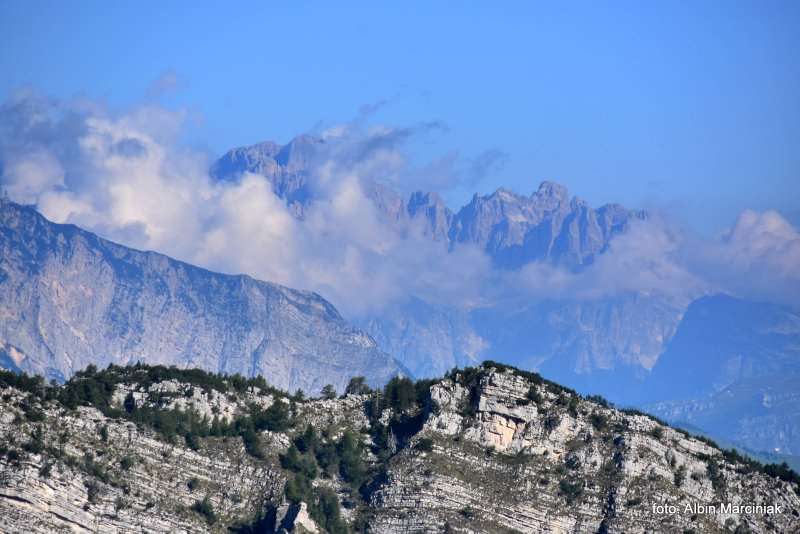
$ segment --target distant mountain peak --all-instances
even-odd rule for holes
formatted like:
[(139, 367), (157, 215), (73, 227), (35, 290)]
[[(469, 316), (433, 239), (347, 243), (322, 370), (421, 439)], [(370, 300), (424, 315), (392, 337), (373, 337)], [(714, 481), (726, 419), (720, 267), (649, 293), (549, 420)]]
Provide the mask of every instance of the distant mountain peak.
[(302, 171), (306, 171), (320, 145), (325, 142), (322, 138), (307, 134), (302, 134), (292, 139), (289, 143), (282, 147), (278, 154), (275, 157), (275, 162), (293, 172)]
[(558, 183), (551, 181), (542, 181), (537, 191), (531, 196), (542, 198), (553, 198), (563, 202), (569, 202), (569, 193), (566, 187)]
[[(609, 241), (616, 235), (625, 231), (632, 220), (644, 217), (643, 212), (632, 211), (617, 205), (609, 205), (595, 210), (585, 200), (575, 197), (570, 199), (568, 188), (554, 181), (543, 181), (535, 192), (527, 197), (503, 186), (486, 195), (475, 194), (469, 203), (455, 213), (448, 208), (437, 193), (418, 191), (405, 196), (386, 185), (375, 181), (364, 180), (365, 192), (385, 221), (405, 233), (410, 225), (423, 229), (421, 234), (445, 243), (452, 249), (458, 244), (478, 244), (500, 267), (514, 269), (532, 261), (545, 261), (567, 265), (571, 268), (580, 268), (593, 262), (595, 257), (607, 249)], [(234, 180), (245, 171), (260, 174), (270, 182), (276, 195), (283, 199), (295, 215), (302, 219), (312, 195), (309, 172), (315, 152), (326, 141), (313, 135), (300, 135), (281, 147), (271, 142), (231, 150), (212, 166), (212, 175), (222, 180)]]

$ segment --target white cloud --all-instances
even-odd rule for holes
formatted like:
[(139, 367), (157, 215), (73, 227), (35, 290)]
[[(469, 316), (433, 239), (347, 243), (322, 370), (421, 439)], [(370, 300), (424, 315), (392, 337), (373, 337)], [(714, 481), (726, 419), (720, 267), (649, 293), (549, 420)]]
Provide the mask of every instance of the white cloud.
[(687, 262), (691, 267), (702, 274), (715, 287), (747, 298), (784, 303), (796, 307), (800, 299), (800, 232), (776, 211), (769, 210), (761, 213), (751, 210), (744, 210), (732, 228), (720, 238), (708, 243), (693, 243), (692, 254), (686, 256)]
[[(364, 179), (411, 183), (430, 172), (433, 167), (414, 168), (400, 147), (409, 137), (441, 128), (436, 122), (403, 129), (383, 127), (365, 130), (353, 123), (330, 128), (323, 135), (325, 147), (312, 160), (314, 198), (301, 219), (296, 218), (260, 175), (246, 175), (236, 182), (216, 183), (208, 177), (208, 155), (182, 147), (177, 140), (188, 116), (153, 105), (137, 107), (121, 115), (111, 114), (95, 103), (56, 103), (23, 93), (0, 107), (0, 157), (3, 185), (14, 200), (36, 204), (53, 221), (75, 223), (108, 238), (136, 248), (156, 250), (211, 269), (242, 274), (324, 294), (347, 314), (365, 313), (412, 294), (441, 303), (468, 306), (511, 299), (566, 298), (593, 299), (630, 291), (661, 294), (685, 301), (704, 292), (719, 290), (782, 302), (797, 302), (800, 289), (800, 241), (797, 230), (776, 212), (744, 212), (728, 234), (712, 241), (689, 237), (656, 217), (633, 225), (629, 232), (612, 240), (610, 249), (580, 274), (542, 263), (532, 263), (513, 273), (495, 271), (486, 255), (472, 246), (461, 246), (452, 251), (408, 228), (404, 233), (385, 223), (363, 188)], [(481, 169), (489, 168), (504, 157), (497, 152), (475, 163)]]
[(63, 186), (64, 172), (58, 160), (49, 151), (37, 150), (18, 158), (9, 158), (4, 164), (3, 174), (5, 186), (9, 195), (23, 203), (31, 203), (36, 202), (39, 192)]
[[(434, 298), (450, 291), (450, 298), (474, 293), (463, 289), (460, 280), (475, 282), (476, 274), (489, 266), (477, 251), (463, 251), (451, 257), (441, 245), (424, 238), (405, 237), (383, 222), (361, 186), (364, 176), (387, 175), (408, 164), (396, 147), (412, 130), (382, 129), (360, 138), (348, 126), (329, 133), (326, 153), (315, 163), (314, 199), (301, 221), (294, 217), (261, 176), (246, 175), (234, 183), (214, 183), (209, 177), (207, 155), (185, 149), (176, 142), (185, 114), (147, 105), (116, 116), (98, 107), (76, 109), (72, 103), (56, 104), (26, 100), (24, 96), (0, 109), (2, 121), (24, 125), (4, 134), (0, 140), (0, 160), (6, 162), (3, 181), (12, 199), (35, 204), (51, 221), (75, 223), (108, 238), (136, 248), (155, 250), (205, 267), (232, 273), (245, 273), (261, 279), (321, 292), (346, 311), (358, 314), (414, 292), (425, 293)], [(470, 258), (454, 264), (452, 258)], [(26, 125), (36, 123), (35, 131)]]
[(633, 222), (627, 232), (612, 239), (608, 250), (597, 257), (593, 264), (577, 273), (561, 267), (542, 262), (533, 262), (523, 267), (516, 276), (504, 282), (511, 287), (524, 289), (527, 295), (537, 298), (562, 298), (586, 300), (597, 299), (624, 293), (636, 292), (648, 295), (658, 295), (672, 298), (685, 302), (703, 293), (708, 285), (681, 262), (681, 251), (685, 242), (681, 233), (659, 218), (651, 218), (647, 220)]

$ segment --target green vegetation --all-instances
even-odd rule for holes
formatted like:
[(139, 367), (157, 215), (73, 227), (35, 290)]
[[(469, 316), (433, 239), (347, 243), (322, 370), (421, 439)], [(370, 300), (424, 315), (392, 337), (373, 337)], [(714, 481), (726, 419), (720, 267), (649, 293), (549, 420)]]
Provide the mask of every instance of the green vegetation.
[(345, 390), (345, 395), (361, 395), (368, 394), (372, 392), (371, 388), (366, 384), (366, 380), (364, 376), (356, 376), (351, 378)]
[(127, 471), (131, 469), (135, 464), (135, 460), (132, 456), (128, 455), (125, 455), (120, 461), (120, 468), (125, 471)]
[[(370, 424), (359, 432), (337, 426), (324, 429), (311, 426), (295, 427), (293, 415), (304, 398), (301, 390), (293, 396), (268, 387), (262, 378), (253, 379), (157, 366), (136, 365), (129, 367), (110, 366), (102, 372), (91, 366), (58, 388), (39, 379), (0, 371), (0, 389), (15, 387), (28, 394), (18, 402), (23, 414), (20, 421), (29, 431), (19, 434), (19, 442), (0, 450), (12, 463), (25, 454), (56, 454), (58, 450), (43, 439), (45, 409), (93, 406), (112, 419), (126, 420), (155, 430), (164, 440), (196, 450), (213, 450), (216, 442), (207, 438), (239, 438), (247, 453), (257, 459), (266, 459), (260, 435), (265, 430), (287, 432), (292, 442), (278, 460), (288, 477), (284, 490), (287, 501), (307, 503), (313, 519), (329, 532), (348, 532), (341, 515), (340, 502), (359, 511), (364, 507), (358, 496), (366, 500), (385, 478), (387, 461), (395, 454), (413, 445), (416, 451), (433, 452), (434, 440), (417, 435), (430, 414), (440, 409), (430, 397), (431, 380), (413, 381), (404, 377), (395, 377), (381, 389), (371, 391), (363, 377), (353, 377), (345, 389), (345, 395), (366, 395), (365, 412)], [(481, 367), (450, 371), (447, 376), (467, 388), (468, 394), (460, 413), (468, 417), (475, 414), (483, 385), (491, 369), (512, 373), (530, 381), (522, 403), (537, 403), (545, 430), (551, 433), (567, 415), (585, 417), (607, 443), (614, 437), (618, 422), (603, 412), (612, 405), (600, 396), (584, 397), (594, 405), (581, 403), (582, 396), (538, 376), (491, 361)], [(240, 394), (255, 386), (277, 398), (266, 410), (255, 404), (247, 406), (234, 420), (204, 417), (191, 410), (167, 409), (174, 397), (193, 396), (199, 391), (217, 391), (226, 395)], [(98, 482), (115, 484), (115, 463), (124, 472), (135, 466), (134, 457), (103, 456), (109, 448), (99, 443), (98, 458), (105, 459), (105, 466), (89, 452), (82, 459), (63, 455), (64, 445), (70, 438), (66, 433), (59, 438), (63, 459), (95, 478), (87, 494), (96, 501), (101, 488)], [(558, 483), (558, 491), (569, 504), (582, 497), (586, 484), (579, 476), (581, 469), (580, 455), (572, 453), (586, 444), (575, 440), (568, 445), (569, 452), (557, 471), (547, 471), (551, 481), (541, 478), (540, 485)], [(765, 466), (732, 450), (721, 452), (726, 462), (732, 462), (740, 472), (761, 472), (780, 479), (800, 484), (800, 477), (785, 464)], [(718, 492), (726, 484), (719, 458), (706, 457), (706, 475)], [(149, 385), (173, 379), (189, 385), (176, 393), (147, 393)], [(195, 502), (191, 509), (205, 518), (210, 524), (218, 521), (208, 497)], [(112, 424), (96, 427), (100, 442), (118, 441), (119, 428)], [(510, 465), (530, 463), (533, 457), (520, 453), (515, 456), (494, 452), (493, 456)], [(255, 532), (268, 517), (266, 505), (251, 523), (237, 528), (236, 532)], [(122, 382), (135, 392), (127, 395), (121, 405), (112, 405), (112, 394)], [(317, 478), (342, 480), (346, 489), (339, 495), (327, 488), (330, 482), (314, 483)], [(687, 473), (684, 466), (676, 467), (672, 461), (674, 484), (683, 485)], [(601, 469), (610, 479), (614, 474), (614, 460), (608, 458)], [(321, 390), (322, 398), (335, 399), (337, 391), (330, 385)], [(665, 430), (659, 425), (648, 431), (653, 438), (662, 439)], [(48, 476), (52, 461), (42, 462), (42, 476)], [(193, 491), (200, 487), (200, 480), (192, 479), (186, 484)], [(368, 449), (377, 456), (377, 462), (370, 465)], [(628, 415), (647, 415), (633, 410), (624, 410)], [(199, 499), (206, 491), (193, 494)]]
[(53, 462), (47, 461), (42, 464), (42, 465), (39, 471), (39, 475), (43, 478), (47, 478), (51, 475)]
[(29, 453), (36, 454), (40, 454), (44, 450), (43, 431), (41, 426), (36, 426), (32, 432), (30, 438), (30, 440), (23, 444), (22, 449)]
[(580, 497), (583, 493), (584, 484), (581, 480), (571, 481), (567, 479), (562, 479), (559, 484), (559, 491), (565, 498), (567, 503), (571, 504)]
[(555, 413), (549, 413), (545, 418), (543, 424), (544, 428), (547, 433), (551, 432), (557, 428), (561, 421), (561, 416)]
[[(574, 418), (578, 416), (578, 410), (577, 410), (579, 403), (579, 397), (575, 396), (570, 396), (567, 405), (567, 410), (570, 415)], [(563, 399), (563, 394), (562, 397)]]
[(600, 395), (589, 395), (584, 398), (588, 401), (592, 402), (601, 406), (605, 408), (612, 408), (614, 407), (613, 403), (612, 403)]
[(573, 470), (578, 470), (581, 466), (581, 462), (578, 455), (573, 452), (566, 455), (565, 459), (564, 464), (568, 469)]
[(674, 474), (674, 483), (676, 487), (681, 487), (686, 477), (687, 469), (685, 465), (680, 465), (677, 469)]
[(384, 409), (389, 408), (401, 412), (409, 410), (417, 405), (417, 390), (413, 381), (405, 377), (395, 377), (385, 386), (383, 398), (385, 401)]
[(424, 452), (431, 452), (433, 449), (433, 440), (429, 438), (421, 438), (415, 446), (415, 449)]
[(785, 481), (800, 485), (800, 475), (791, 469), (785, 461), (780, 464), (769, 464), (762, 466), (764, 473), (770, 476), (778, 478)]
[(196, 434), (191, 431), (187, 431), (184, 435), (186, 446), (192, 450), (196, 451), (200, 449), (200, 444), (199, 439)]
[(287, 500), (294, 503), (307, 502), (311, 516), (330, 533), (347, 533), (348, 529), (341, 517), (338, 497), (329, 489), (322, 487), (314, 487), (312, 482), (320, 473), (327, 478), (338, 475), (356, 491), (367, 481), (369, 473), (364, 457), (363, 447), (355, 434), (348, 430), (344, 432), (338, 441), (322, 438), (310, 424), (303, 432), (296, 436), (287, 451), (280, 456), (281, 467), (294, 474), (286, 483), (284, 492)]
[(335, 387), (331, 384), (326, 384), (322, 389), (320, 394), (322, 398), (328, 400), (332, 400), (337, 397), (337, 393)]
[(724, 490), (725, 486), (725, 479), (718, 463), (714, 458), (706, 458), (706, 462), (707, 466), (706, 471), (707, 476), (712, 483), (713, 489), (718, 492)]
[(206, 521), (210, 524), (214, 524), (216, 521), (216, 515), (212, 505), (207, 496), (201, 501), (197, 501), (193, 504), (192, 509), (195, 512), (204, 517)]
[(607, 426), (608, 422), (607, 418), (604, 414), (597, 412), (593, 412), (590, 417), (590, 422), (595, 429), (599, 431), (604, 430)]
[[(108, 417), (116, 419), (126, 419), (151, 428), (172, 444), (180, 437), (190, 449), (200, 449), (200, 438), (212, 436), (240, 436), (248, 453), (259, 459), (264, 457), (257, 434), (262, 430), (285, 431), (291, 426), (291, 417), (286, 403), (278, 400), (265, 410), (255, 406), (249, 407), (249, 413), (228, 423), (215, 419), (210, 421), (194, 412), (163, 408), (165, 404), (174, 394), (151, 394), (148, 399), (156, 406), (138, 406), (134, 394), (128, 393), (121, 409), (112, 406), (111, 400), (117, 384), (126, 383), (142, 390), (166, 380), (176, 380), (190, 385), (188, 392), (198, 388), (206, 392), (214, 390), (224, 393), (244, 392), (255, 386), (281, 400), (288, 397), (286, 393), (268, 386), (263, 377), (246, 379), (240, 375), (219, 375), (196, 369), (183, 370), (171, 367), (136, 365), (125, 367), (112, 365), (101, 371), (91, 364), (61, 387), (46, 384), (41, 377), (31, 377), (0, 370), (0, 388), (13, 387), (29, 393), (21, 406), (29, 421), (44, 421), (44, 414), (34, 403), (54, 402), (68, 409), (86, 406), (95, 407)], [(98, 430), (101, 441), (108, 441), (108, 427), (105, 425)], [(33, 442), (31, 452), (40, 452), (37, 443)]]
[(543, 398), (535, 386), (531, 386), (528, 391), (526, 395), (526, 399), (533, 402), (537, 405), (543, 403)]
[(98, 501), (101, 489), (98, 483), (94, 480), (89, 479), (84, 482), (87, 492), (87, 499), (88, 503), (94, 504)]
[(328, 488), (319, 488), (315, 490), (315, 498), (310, 503), (309, 509), (310, 514), (324, 530), (331, 534), (345, 534), (349, 532), (346, 524), (341, 517), (340, 510), (339, 501), (335, 493)]

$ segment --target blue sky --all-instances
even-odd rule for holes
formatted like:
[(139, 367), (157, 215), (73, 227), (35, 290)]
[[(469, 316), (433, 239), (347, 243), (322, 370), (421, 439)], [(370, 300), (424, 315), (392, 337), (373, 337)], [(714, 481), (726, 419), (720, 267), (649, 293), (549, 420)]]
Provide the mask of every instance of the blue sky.
[[(230, 147), (270, 139), (282, 141), (319, 126), (353, 119), (363, 106), (387, 101), (370, 120), (403, 126), (436, 119), (448, 125), (448, 131), (430, 136), (414, 147), (421, 160), (453, 150), (468, 158), (495, 148), (507, 154), (506, 165), (476, 185), (446, 193), (453, 208), (466, 201), (474, 189), (485, 193), (502, 185), (527, 193), (545, 179), (557, 180), (594, 204), (617, 200), (627, 205), (662, 208), (707, 233), (729, 226), (741, 208), (777, 208), (796, 224), (800, 219), (800, 2), (667, 2), (507, 3), (501, 11), (493, 4), (267, 2), (214, 4), (207, 2), (56, 2), (6, 1), (0, 4), (0, 98), (24, 86), (61, 99), (81, 96), (103, 99), (120, 110), (149, 98), (173, 107), (186, 107), (203, 119), (187, 136), (187, 142), (217, 154)], [(170, 71), (178, 77), (177, 88), (161, 95), (153, 90), (153, 83)]]

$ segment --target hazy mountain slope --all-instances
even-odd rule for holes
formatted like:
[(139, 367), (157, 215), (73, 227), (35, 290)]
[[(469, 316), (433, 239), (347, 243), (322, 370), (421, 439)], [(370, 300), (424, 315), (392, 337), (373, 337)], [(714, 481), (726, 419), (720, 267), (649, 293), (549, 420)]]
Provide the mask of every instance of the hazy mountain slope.
[(521, 368), (538, 370), (548, 377), (589, 393), (602, 393), (616, 402), (625, 402), (633, 400), (632, 394), (656, 361), (680, 322), (684, 303), (660, 297), (631, 293), (589, 301), (551, 300), (532, 303), (517, 307), (507, 307), (474, 310), (471, 314), (471, 325), (482, 339), (491, 340), (491, 345), (481, 354), (485, 358), (504, 361)]
[(438, 377), (455, 367), (474, 365), (487, 357), (487, 343), (475, 330), (471, 323), (469, 312), (451, 307), (433, 305), (414, 297), (392, 306), (376, 316), (369, 317), (358, 323), (374, 337), (379, 346), (401, 361), (419, 377)]
[(701, 429), (713, 436), (723, 438), (752, 450), (794, 455), (800, 455), (800, 372), (787, 372), (781, 374), (756, 377), (739, 381), (711, 395), (689, 400), (667, 401), (646, 405), (647, 411), (674, 423), (688, 423)]
[(645, 400), (672, 400), (696, 398), (717, 392), (734, 383), (760, 377), (800, 372), (800, 314), (778, 305), (751, 302), (724, 295), (714, 295), (695, 300), (689, 307), (667, 349), (652, 370)]
[(770, 304), (749, 302), (723, 295), (700, 298), (691, 304), (675, 335), (642, 389), (638, 402), (650, 402), (646, 406), (648, 410), (670, 421), (690, 423), (706, 431), (754, 450), (776, 451), (788, 454), (800, 454), (800, 315), (786, 308)]
[[(800, 524), (800, 478), (785, 470), (756, 465), (639, 414), (621, 412), (579, 397), (537, 376), (495, 366), (458, 372), (433, 383), (394, 382), (382, 392), (328, 400), (294, 401), (261, 385), (160, 369), (112, 369), (75, 378), (70, 384), (53, 389), (31, 381), (9, 388), (0, 377), (0, 532), (50, 533), (61, 529), (94, 532), (229, 532), (273, 532), (283, 527), (294, 532), (365, 532), (377, 534), (434, 533), (652, 533), (795, 532)], [(781, 506), (774, 514), (737, 512), (695, 513), (684, 507), (719, 504)], [(653, 505), (676, 505), (677, 513), (655, 513)]]
[(60, 379), (89, 364), (127, 363), (139, 360), (250, 376), (264, 374), (275, 386), (316, 392), (327, 382), (341, 388), (354, 373), (367, 376), (371, 382), (379, 385), (401, 370), (401, 365), (380, 350), (367, 334), (347, 324), (332, 305), (316, 294), (295, 290), (241, 276), (217, 274), (150, 252), (136, 251), (105, 240), (73, 226), (52, 224), (30, 208), (3, 201), (0, 205), (0, 344), (4, 361), (20, 369)]

